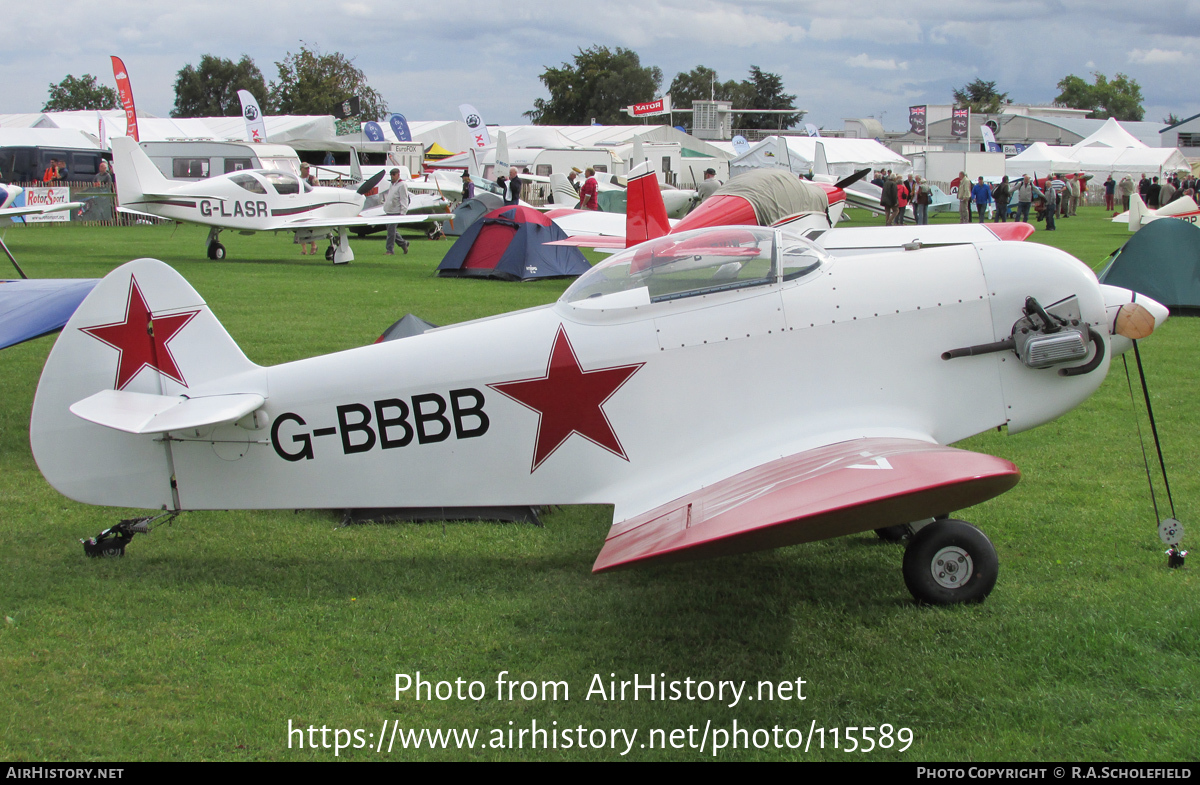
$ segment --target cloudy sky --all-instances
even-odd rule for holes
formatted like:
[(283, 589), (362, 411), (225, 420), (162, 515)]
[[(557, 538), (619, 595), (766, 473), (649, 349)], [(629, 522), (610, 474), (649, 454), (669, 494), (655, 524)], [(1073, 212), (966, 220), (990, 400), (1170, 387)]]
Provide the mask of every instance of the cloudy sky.
[(950, 0), (852, 4), (798, 0), (608, 0), (592, 3), (535, 0), (403, 2), (300, 0), (208, 0), (198, 3), (150, 3), (131, 0), (35, 2), (18, 0), (7, 4), (0, 46), (0, 113), (37, 112), (47, 99), (47, 87), (68, 75), (92, 74), (113, 86), (109, 55), (120, 55), (128, 68), (139, 111), (167, 117), (173, 105), (175, 72), (207, 53), (235, 60), (248, 53), (269, 80), (276, 75), (274, 63), (303, 43), (350, 56), (393, 109), (413, 120), (457, 119), (459, 103), (475, 104), (488, 123), (516, 124), (537, 97), (547, 97), (538, 75), (593, 44), (630, 48), (664, 72), (664, 90), (676, 73), (704, 65), (715, 69), (721, 79), (745, 78), (751, 64), (780, 75), (811, 123), (841, 129), (843, 118), (874, 116), (890, 131), (906, 128), (908, 104), (951, 102), (951, 90), (977, 78), (993, 81), (1017, 103), (1050, 103), (1063, 76), (1126, 73), (1142, 86), (1147, 120), (1159, 121), (1170, 112), (1184, 118), (1200, 112), (1200, 95), (1191, 76), (1200, 66), (1200, 0), (1057, 0)]

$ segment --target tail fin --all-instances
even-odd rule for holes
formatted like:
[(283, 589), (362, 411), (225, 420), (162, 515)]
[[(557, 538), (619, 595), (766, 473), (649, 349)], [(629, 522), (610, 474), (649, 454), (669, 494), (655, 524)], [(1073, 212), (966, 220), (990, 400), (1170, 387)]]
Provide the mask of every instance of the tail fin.
[(1131, 195), (1130, 204), (1130, 208), (1128, 214), (1128, 226), (1130, 232), (1136, 232), (1141, 228), (1144, 217), (1148, 214), (1153, 213), (1147, 207), (1140, 195), (1135, 192)]
[(670, 232), (670, 224), (659, 186), (656, 174), (647, 162), (635, 167), (629, 173), (627, 196), (626, 247), (631, 247), (651, 239), (663, 236)]
[(33, 405), (30, 435), (35, 460), (51, 486), (75, 500), (94, 504), (179, 509), (181, 505), (173, 483), (174, 467), (171, 443), (160, 436), (164, 431), (203, 428), (236, 421), (255, 411), (265, 397), (265, 374), (243, 354), (194, 289), (173, 269), (157, 260), (141, 259), (122, 265), (104, 278), (81, 304), (62, 331), (45, 364)]
[(114, 137), (111, 141), (113, 156), (113, 168), (115, 173), (119, 206), (140, 202), (143, 195), (167, 194), (178, 183), (174, 183), (163, 175), (140, 147), (138, 143), (129, 137)]
[(573, 208), (577, 206), (579, 202), (579, 196), (565, 175), (556, 172), (550, 175), (550, 180), (555, 207), (569, 208)]
[[(815, 143), (815, 150), (813, 166), (813, 175), (831, 175), (823, 143), (819, 141)], [(839, 182), (838, 187), (844, 187)]]

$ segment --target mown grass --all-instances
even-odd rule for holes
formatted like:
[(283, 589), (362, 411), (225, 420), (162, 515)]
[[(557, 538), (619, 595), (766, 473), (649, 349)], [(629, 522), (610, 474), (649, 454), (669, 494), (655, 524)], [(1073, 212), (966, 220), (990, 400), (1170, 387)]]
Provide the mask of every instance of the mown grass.
[[(934, 609), (914, 606), (900, 576), (901, 549), (864, 535), (733, 558), (592, 576), (589, 569), (611, 521), (606, 507), (561, 508), (546, 514), (544, 528), (512, 524), (400, 524), (341, 528), (332, 512), (196, 512), (135, 541), (122, 561), (88, 561), (77, 543), (132, 512), (76, 505), (46, 486), (30, 455), (27, 431), (33, 392), (52, 337), (5, 350), (0, 360), (0, 617), (0, 760), (328, 760), (333, 749), (288, 748), (287, 725), (378, 730), (386, 719), (408, 727), (491, 729), (550, 727), (638, 729), (633, 760), (710, 759), (712, 750), (640, 748), (651, 728), (721, 727), (796, 728), (894, 725), (914, 730), (912, 749), (853, 753), (833, 749), (725, 751), (721, 760), (1193, 760), (1200, 717), (1194, 691), (1200, 680), (1200, 607), (1195, 565), (1169, 571), (1157, 538), (1126, 380), (1119, 361), (1098, 393), (1072, 413), (1027, 434), (982, 434), (961, 446), (1009, 457), (1022, 468), (1024, 479), (1012, 492), (962, 514), (991, 536), (1002, 559), (999, 586), (981, 607)], [(282, 236), (228, 237), (229, 261), (203, 260), (203, 229), (165, 226), (106, 229), (63, 227), (10, 230), (5, 238), (31, 276), (98, 276), (133, 257), (154, 256), (174, 265), (194, 284), (252, 360), (267, 365), (368, 343), (405, 311), (442, 324), (552, 301), (566, 282), (524, 284), (438, 279), (431, 272), (450, 244), (415, 240), (409, 256), (383, 257), (381, 238), (355, 241), (356, 261), (343, 268), (303, 256)], [(1142, 346), (1178, 513), (1186, 525), (1195, 520), (1199, 321), (1175, 318)], [(594, 673), (621, 679), (665, 673), (668, 679), (805, 680), (805, 701), (708, 702), (584, 699)], [(358, 760), (617, 759), (613, 750), (396, 750), (343, 750), (340, 757)], [(1129, 235), (1088, 207), (1053, 234), (1035, 234), (1096, 265)], [(485, 701), (394, 701), (394, 674), (419, 672), (431, 679), (482, 681), (488, 689)], [(519, 680), (568, 682), (570, 700), (496, 701), (494, 683), (500, 670)]]

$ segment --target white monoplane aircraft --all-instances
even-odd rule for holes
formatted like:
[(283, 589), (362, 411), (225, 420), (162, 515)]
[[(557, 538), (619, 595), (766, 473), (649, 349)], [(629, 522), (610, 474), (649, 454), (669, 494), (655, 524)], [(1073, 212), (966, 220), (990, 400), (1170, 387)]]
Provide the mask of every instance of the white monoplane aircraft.
[[(1102, 383), (1112, 358), (1167, 318), (1166, 308), (1125, 289), (1101, 285), (1086, 265), (1058, 249), (979, 234), (976, 241), (866, 253), (838, 256), (787, 229), (736, 225), (672, 234), (623, 250), (579, 278), (555, 304), (425, 332), (412, 337), (265, 368), (248, 360), (194, 289), (172, 268), (151, 259), (133, 261), (111, 272), (77, 310), (48, 357), (32, 409), (31, 444), (38, 467), (54, 488), (83, 503), (164, 510), (500, 506), (614, 504), (613, 525), (593, 570), (758, 550), (932, 519), (912, 537), (904, 558), (905, 581), (918, 600), (935, 603), (979, 602), (996, 582), (998, 556), (977, 528), (946, 516), (1009, 490), (1020, 476), (1012, 462), (945, 446), (1000, 425), (1015, 433), (1055, 419), (1087, 398)], [(84, 545), (93, 553), (119, 554), (144, 522), (123, 522)]]
[(225, 259), (225, 248), (218, 240), (221, 230), (228, 229), (247, 234), (263, 231), (292, 231), (300, 244), (328, 237), (330, 244), (325, 257), (338, 265), (354, 259), (348, 237), (349, 228), (395, 224), (415, 226), (450, 220), (451, 214), (388, 215), (363, 217), (364, 194), (377, 186), (382, 172), (361, 185), (357, 191), (310, 185), (291, 174), (275, 170), (243, 170), (196, 182), (168, 180), (130, 137), (116, 137), (111, 141), (119, 207), (122, 211), (211, 226), (207, 241), (208, 258)]
[(1111, 222), (1118, 223), (1128, 223), (1130, 232), (1135, 232), (1149, 222), (1163, 218), (1174, 218), (1196, 224), (1200, 216), (1200, 207), (1194, 199), (1185, 195), (1157, 209), (1150, 209), (1138, 193), (1133, 193), (1130, 198), (1130, 210), (1113, 217)]

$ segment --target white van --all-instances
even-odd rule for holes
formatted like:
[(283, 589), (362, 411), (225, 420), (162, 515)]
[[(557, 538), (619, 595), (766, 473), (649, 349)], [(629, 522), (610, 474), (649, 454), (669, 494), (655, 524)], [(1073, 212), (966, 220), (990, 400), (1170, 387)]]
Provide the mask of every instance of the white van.
[(139, 143), (141, 147), (164, 175), (169, 179), (195, 181), (214, 176), (247, 169), (275, 169), (299, 175), (300, 161), (295, 151), (286, 145), (207, 140), (170, 140)]

